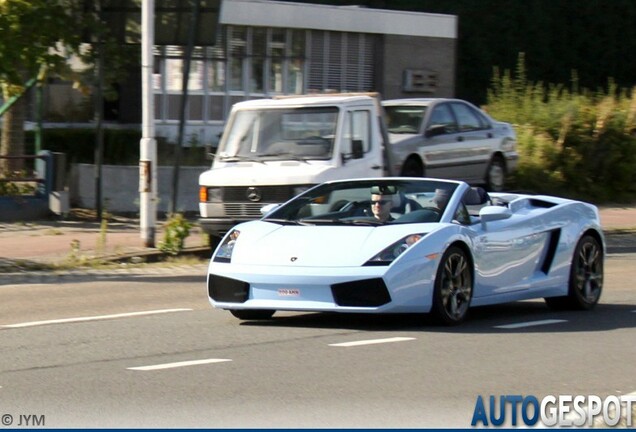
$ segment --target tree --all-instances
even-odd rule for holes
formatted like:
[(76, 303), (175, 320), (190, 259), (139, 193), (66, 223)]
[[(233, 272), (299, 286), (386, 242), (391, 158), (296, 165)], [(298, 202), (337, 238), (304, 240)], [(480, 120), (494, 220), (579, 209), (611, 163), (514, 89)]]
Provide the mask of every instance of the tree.
[[(69, 56), (80, 51), (82, 28), (78, 24), (78, 17), (83, 16), (81, 0), (0, 0), (0, 71), (0, 87), (5, 101), (13, 97), (22, 95), (25, 91), (25, 84), (29, 79), (39, 76), (41, 80), (45, 74), (52, 71), (60, 71), (66, 68)], [(4, 116), (3, 128), (0, 144), (0, 155), (13, 155), (24, 154), (24, 125), (26, 106), (24, 98), (20, 97)], [(9, 171), (20, 171), (23, 166), (23, 160), (0, 160), (0, 170)]]

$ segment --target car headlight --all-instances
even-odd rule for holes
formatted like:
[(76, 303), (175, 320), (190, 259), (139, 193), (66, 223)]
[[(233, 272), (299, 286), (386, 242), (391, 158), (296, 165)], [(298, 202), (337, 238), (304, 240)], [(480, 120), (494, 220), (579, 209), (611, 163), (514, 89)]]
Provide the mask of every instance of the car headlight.
[(365, 265), (388, 265), (392, 262), (406, 250), (422, 238), (423, 234), (411, 234), (394, 243), (369, 260)]
[(510, 152), (515, 150), (516, 141), (509, 139), (508, 139), (504, 141), (501, 146), (502, 151), (506, 152)]
[(237, 230), (232, 230), (225, 238), (221, 245), (219, 247), (213, 259), (214, 262), (221, 262), (230, 263), (233, 252), (234, 247), (238, 238), (241, 232)]

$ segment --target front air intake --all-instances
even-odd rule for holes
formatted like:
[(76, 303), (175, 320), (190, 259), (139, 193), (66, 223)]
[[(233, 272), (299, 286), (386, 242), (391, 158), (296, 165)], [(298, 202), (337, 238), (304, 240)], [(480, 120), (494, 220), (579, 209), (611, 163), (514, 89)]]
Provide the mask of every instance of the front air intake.
[(248, 299), (250, 286), (247, 282), (219, 276), (210, 275), (208, 279), (208, 292), (210, 297), (215, 301), (220, 302), (243, 303)]
[(331, 286), (332, 293), (336, 304), (340, 306), (359, 307), (376, 307), (390, 302), (391, 298), (383, 279), (381, 278), (375, 278), (336, 284)]

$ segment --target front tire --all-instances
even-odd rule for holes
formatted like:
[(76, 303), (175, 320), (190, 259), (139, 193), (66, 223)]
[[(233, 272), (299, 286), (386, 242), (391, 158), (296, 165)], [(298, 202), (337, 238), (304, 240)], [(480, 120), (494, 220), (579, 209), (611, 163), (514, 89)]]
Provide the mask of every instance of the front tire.
[(266, 320), (271, 319), (275, 312), (274, 310), (230, 310), (230, 313), (235, 317), (242, 320)]
[(577, 244), (571, 264), (567, 296), (545, 298), (547, 305), (551, 308), (559, 310), (565, 309), (578, 310), (591, 310), (598, 302), (602, 292), (604, 273), (604, 257), (602, 248), (598, 240), (593, 236), (588, 234), (582, 237)]
[(462, 322), (467, 316), (472, 298), (473, 290), (473, 276), (472, 263), (464, 251), (460, 248), (456, 246), (451, 246), (444, 254), (441, 260), (436, 274), (433, 298), (433, 306), (432, 311), (437, 321), (445, 325), (456, 325)]

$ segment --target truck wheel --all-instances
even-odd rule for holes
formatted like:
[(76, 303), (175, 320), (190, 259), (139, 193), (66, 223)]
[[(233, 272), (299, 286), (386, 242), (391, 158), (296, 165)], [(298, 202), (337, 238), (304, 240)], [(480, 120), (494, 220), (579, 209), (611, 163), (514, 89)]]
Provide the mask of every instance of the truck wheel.
[(211, 250), (213, 251), (217, 248), (220, 243), (222, 239), (223, 238), (212, 234), (209, 234), (208, 237), (208, 243), (210, 247)]
[(413, 158), (408, 158), (404, 164), (402, 169), (401, 176), (408, 177), (423, 177), (424, 173), (424, 169), (421, 162)]

